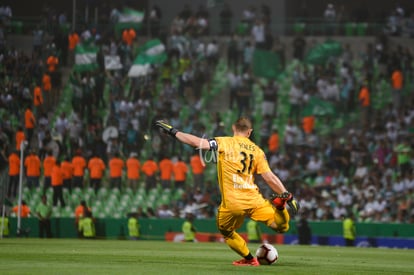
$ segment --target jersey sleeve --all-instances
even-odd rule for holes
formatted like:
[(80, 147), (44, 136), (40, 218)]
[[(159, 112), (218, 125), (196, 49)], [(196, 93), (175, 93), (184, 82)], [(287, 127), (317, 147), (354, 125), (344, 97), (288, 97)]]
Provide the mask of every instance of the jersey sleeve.
[(258, 153), (257, 158), (257, 166), (256, 173), (259, 174), (260, 174), (271, 171), (265, 154), (261, 149)]

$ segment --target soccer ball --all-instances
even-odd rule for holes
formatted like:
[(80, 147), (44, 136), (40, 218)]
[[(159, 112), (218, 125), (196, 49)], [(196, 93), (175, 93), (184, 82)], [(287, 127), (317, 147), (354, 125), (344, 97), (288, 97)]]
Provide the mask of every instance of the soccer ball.
[(278, 252), (276, 248), (270, 244), (266, 243), (263, 244), (262, 243), (256, 251), (256, 255), (257, 259), (261, 265), (270, 265), (276, 262), (278, 258)]

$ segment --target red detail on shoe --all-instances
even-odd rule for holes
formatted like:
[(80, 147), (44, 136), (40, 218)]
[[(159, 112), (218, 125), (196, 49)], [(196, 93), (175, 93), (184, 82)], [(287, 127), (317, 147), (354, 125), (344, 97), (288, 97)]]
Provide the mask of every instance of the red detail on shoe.
[(260, 264), (257, 259), (258, 258), (254, 258), (250, 260), (243, 259), (239, 260), (233, 262), (233, 265), (240, 266), (259, 266)]

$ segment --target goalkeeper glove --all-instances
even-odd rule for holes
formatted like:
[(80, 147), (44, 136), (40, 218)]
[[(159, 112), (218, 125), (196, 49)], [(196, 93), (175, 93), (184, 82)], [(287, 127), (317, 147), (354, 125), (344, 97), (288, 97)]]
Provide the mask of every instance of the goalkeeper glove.
[(170, 135), (174, 137), (175, 137), (178, 130), (176, 129), (172, 126), (161, 120), (159, 120), (155, 122), (155, 125), (161, 129), (161, 130)]
[(288, 192), (285, 192), (281, 194), (276, 194), (271, 197), (272, 204), (273, 203), (276, 207), (277, 209), (281, 210), (286, 207), (285, 206), (287, 203), (292, 212), (292, 214), (296, 215), (298, 212), (300, 208), (300, 206), (298, 202), (294, 199), (292, 194)]

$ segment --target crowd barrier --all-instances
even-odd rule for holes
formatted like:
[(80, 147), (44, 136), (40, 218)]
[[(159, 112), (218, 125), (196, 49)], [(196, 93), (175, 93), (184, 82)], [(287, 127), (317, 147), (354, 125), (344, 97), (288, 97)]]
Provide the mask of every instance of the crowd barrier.
[[(360, 246), (381, 247), (393, 247), (414, 249), (414, 224), (384, 223), (356, 223), (357, 236), (356, 245)], [(174, 241), (175, 235), (180, 234), (182, 224), (185, 220), (179, 218), (169, 219), (147, 218), (140, 218), (141, 239), (146, 240), (161, 240)], [(319, 245), (344, 245), (342, 235), (342, 223), (338, 221), (315, 222), (309, 221), (312, 233), (312, 244)], [(96, 219), (96, 234), (98, 239), (128, 239), (127, 218), (116, 219), (114, 218), (107, 218), (103, 219)], [(77, 233), (75, 225), (75, 220), (72, 218), (52, 218), (51, 224), (53, 237), (58, 238), (77, 238)], [(215, 219), (200, 219), (194, 221), (194, 225), (199, 233), (198, 238), (202, 241), (207, 241), (222, 242), (222, 238), (217, 230)], [(274, 234), (274, 232), (265, 226), (261, 225), (264, 240), (273, 243), (296, 244), (298, 239), (296, 226), (296, 222), (292, 219), (288, 233), (284, 234)], [(38, 220), (34, 217), (22, 219), (21, 231), (21, 237), (37, 238), (39, 236), (38, 225)], [(17, 237), (17, 218), (10, 218), (10, 237)], [(245, 230), (243, 226), (239, 231), (244, 236)]]

